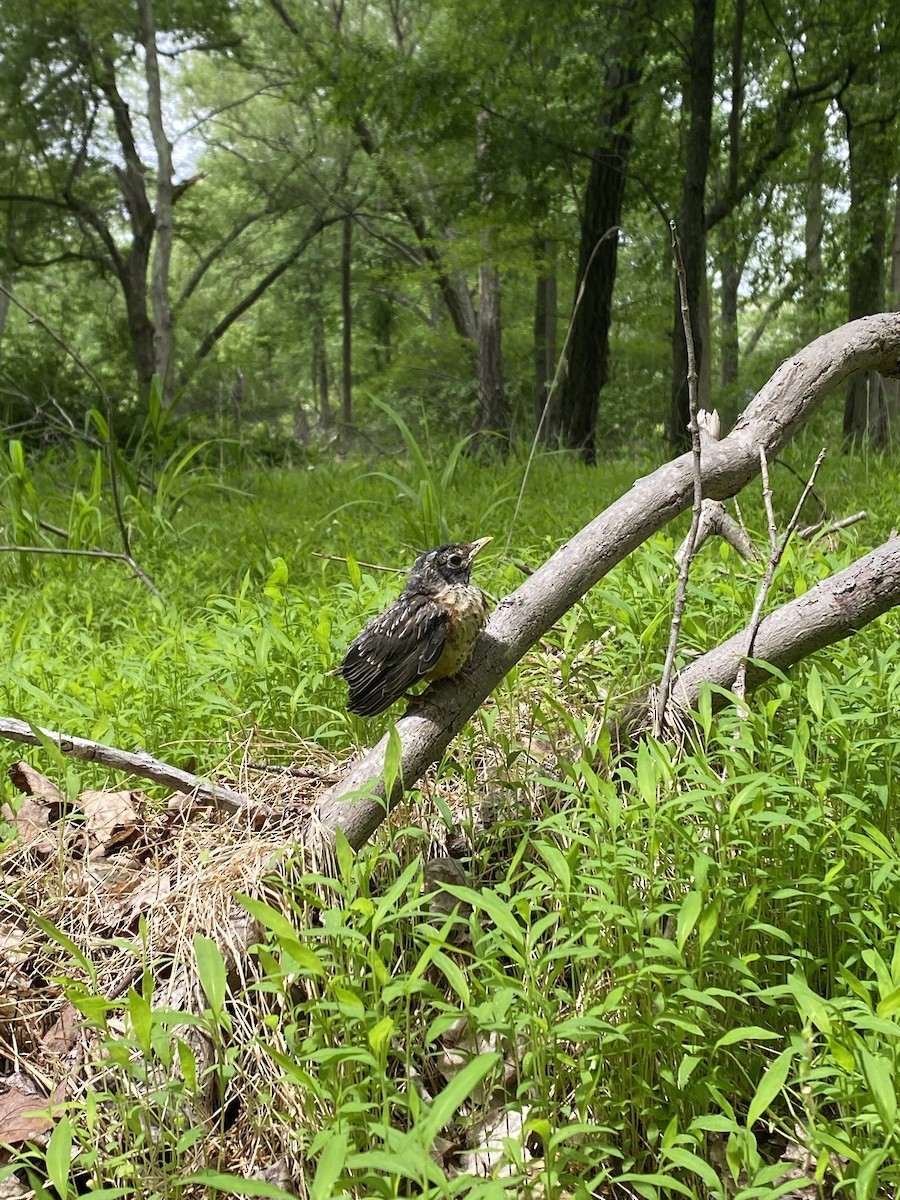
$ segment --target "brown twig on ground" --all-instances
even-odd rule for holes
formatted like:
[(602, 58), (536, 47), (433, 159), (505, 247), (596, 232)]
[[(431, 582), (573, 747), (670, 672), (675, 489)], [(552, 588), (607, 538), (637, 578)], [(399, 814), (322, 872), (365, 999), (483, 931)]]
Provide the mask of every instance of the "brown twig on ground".
[[(797, 525), (802, 507), (813, 487), (818, 472), (827, 453), (824, 447), (820, 452), (813, 467), (809, 480), (797, 504), (786, 529), (780, 540), (775, 541), (756, 599), (747, 631), (747, 645), (745, 653), (740, 662), (733, 688), (734, 693), (743, 699), (746, 692), (747, 666), (748, 659), (753, 658), (756, 635), (760, 625), (762, 610), (773, 580), (775, 572), (789, 540)], [(761, 467), (766, 460), (764, 447), (760, 446), (760, 457)], [(770, 536), (775, 535), (774, 516), (770, 520)], [(771, 510), (771, 495), (766, 506)]]
[(252, 810), (247, 798), (224, 785), (212, 783), (155, 758), (145, 751), (128, 752), (103, 744), (45, 729), (14, 718), (0, 717), (0, 737), (21, 743), (40, 747), (49, 741), (63, 754), (144, 778), (188, 794), (200, 805), (220, 808), (232, 813)]
[(686, 275), (675, 221), (669, 221), (680, 296), (681, 314), (687, 354), (687, 378), (689, 401), (693, 487), (692, 519), (688, 534), (684, 542), (666, 657), (657, 696), (653, 727), (656, 737), (661, 734), (665, 720), (665, 711), (668, 700), (674, 663), (686, 601), (690, 567), (696, 548), (702, 513), (703, 490), (700, 425), (698, 415), (698, 375), (687, 289)]
[(105, 551), (97, 549), (75, 549), (60, 547), (47, 547), (10, 544), (11, 545), (0, 545), (0, 553), (10, 553), (14, 552), (32, 554), (43, 554), (55, 556), (73, 556), (106, 559), (125, 563), (142, 583), (155, 595), (161, 594), (158, 588), (139, 566), (130, 555), (120, 552)]

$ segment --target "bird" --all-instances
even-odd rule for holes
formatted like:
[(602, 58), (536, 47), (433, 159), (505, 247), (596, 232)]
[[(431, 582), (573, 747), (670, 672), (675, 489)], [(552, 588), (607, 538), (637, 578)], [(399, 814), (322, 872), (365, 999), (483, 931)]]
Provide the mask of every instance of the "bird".
[(348, 711), (364, 717), (374, 716), (386, 710), (420, 680), (435, 680), (457, 674), (467, 662), (488, 615), (487, 601), (481, 589), (469, 582), (474, 558), (493, 539), (489, 536), (473, 542), (444, 544), (420, 554), (399, 597), (366, 625), (349, 646), (337, 672), (349, 684)]

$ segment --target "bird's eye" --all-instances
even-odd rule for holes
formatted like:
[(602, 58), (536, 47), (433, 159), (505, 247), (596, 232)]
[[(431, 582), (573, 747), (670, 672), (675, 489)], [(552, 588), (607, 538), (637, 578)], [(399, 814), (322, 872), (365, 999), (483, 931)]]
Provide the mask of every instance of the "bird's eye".
[(463, 565), (463, 557), (457, 553), (453, 553), (448, 559), (448, 566), (452, 569), (460, 569)]

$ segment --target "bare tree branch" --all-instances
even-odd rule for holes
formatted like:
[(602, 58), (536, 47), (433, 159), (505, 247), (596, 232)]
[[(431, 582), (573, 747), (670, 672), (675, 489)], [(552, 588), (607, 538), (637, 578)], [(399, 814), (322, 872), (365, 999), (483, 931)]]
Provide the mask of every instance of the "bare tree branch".
[(230, 310), (206, 336), (195, 354), (195, 361), (199, 362), (208, 355), (215, 345), (227, 331), (264, 293), (275, 282), (298, 260), (311, 242), (321, 231), (330, 225), (343, 220), (346, 215), (342, 213), (326, 217), (318, 214), (312, 221), (300, 241), (289, 254), (269, 272)]
[[(826, 455), (824, 447), (816, 460), (808, 482), (796, 506), (793, 514), (781, 539), (773, 542), (771, 553), (759, 588), (749, 624), (745, 654), (741, 660), (733, 686), (734, 693), (742, 698), (746, 695), (746, 686), (748, 661), (754, 654), (757, 632), (760, 624), (762, 611), (777, 569), (790, 538), (797, 526), (803, 505), (813, 488), (816, 477)], [(770, 525), (770, 536), (775, 538), (775, 526), (770, 493), (767, 503)], [(760, 447), (761, 468), (765, 468), (766, 458), (764, 447)]]
[[(324, 837), (340, 827), (351, 845), (359, 849), (378, 826), (387, 811), (439, 756), (504, 675), (565, 611), (639, 545), (689, 506), (693, 493), (692, 455), (685, 454), (635, 482), (628, 492), (574, 536), (513, 593), (501, 600), (480, 637), (465, 674), (434, 684), (414, 709), (395, 722), (401, 746), (400, 777), (385, 796), (384, 769), (387, 735), (359, 761), (322, 802), (315, 817)], [(900, 374), (900, 314), (881, 314), (860, 319), (824, 335), (784, 362), (741, 416), (730, 434), (703, 453), (703, 494), (720, 499), (735, 495), (759, 470), (758, 446), (762, 444), (770, 458), (777, 454), (829, 394), (856, 370), (876, 370), (892, 376)], [(745, 638), (738, 653), (746, 650)]]
[(691, 525), (683, 547), (666, 657), (656, 700), (654, 720), (654, 733), (659, 737), (664, 724), (672, 673), (686, 600), (690, 568), (697, 542), (702, 514), (703, 488), (700, 426), (698, 416), (698, 374), (685, 268), (678, 239), (676, 223), (671, 220), (670, 229), (679, 291), (681, 314), (687, 353), (687, 380), (689, 400), (693, 494)]

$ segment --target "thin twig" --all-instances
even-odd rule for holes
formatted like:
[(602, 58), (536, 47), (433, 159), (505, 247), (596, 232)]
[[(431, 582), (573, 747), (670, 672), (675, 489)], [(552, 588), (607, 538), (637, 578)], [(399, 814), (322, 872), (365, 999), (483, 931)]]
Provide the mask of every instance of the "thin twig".
[(736, 695), (743, 699), (746, 693), (747, 667), (748, 660), (753, 657), (753, 651), (757, 633), (762, 619), (762, 611), (776, 571), (790, 538), (797, 526), (803, 505), (813, 488), (816, 477), (827, 453), (827, 448), (823, 448), (817, 458), (808, 481), (795, 508), (794, 512), (782, 537), (774, 547), (761, 583), (748, 627), (747, 646), (739, 667), (733, 690)]
[(687, 373), (692, 451), (693, 489), (692, 520), (688, 535), (684, 543), (665, 663), (657, 695), (653, 726), (654, 736), (661, 737), (670, 690), (675, 657), (685, 605), (690, 567), (694, 555), (701, 518), (703, 498), (700, 427), (698, 417), (698, 375), (687, 289), (686, 274), (675, 222), (671, 221), (670, 226), (680, 298), (681, 314), (687, 354)]
[(108, 435), (106, 440), (107, 460), (114, 511), (122, 542), (124, 555), (132, 562), (130, 540), (119, 496), (116, 460), (117, 448), (114, 430), (113, 407), (111, 399), (97, 376), (70, 345), (37, 313), (21, 301), (0, 282), (0, 293), (4, 294), (9, 300), (47, 333), (77, 365), (94, 385), (103, 402)]
[(0, 717), (0, 736), (10, 740), (39, 747), (50, 741), (61, 753), (83, 761), (92, 762), (117, 770), (142, 777), (191, 795), (198, 804), (220, 808), (232, 813), (254, 811), (249, 800), (229, 787), (210, 782), (155, 758), (145, 751), (128, 752), (110, 746), (42, 728), (14, 718)]
[(772, 491), (768, 471), (768, 462), (764, 445), (760, 444), (759, 450), (762, 484), (762, 491), (767, 517), (770, 548), (772, 552), (776, 551), (778, 542), (776, 521), (773, 506)]
[(56, 556), (75, 556), (106, 559), (125, 563), (142, 583), (155, 595), (161, 594), (158, 588), (139, 566), (131, 556), (120, 552), (114, 552), (95, 549), (76, 549), (56, 547), (13, 545), (0, 545), (0, 553), (13, 553), (44, 554)]
[[(370, 570), (388, 573), (394, 573), (401, 574), (408, 573), (403, 569), (365, 562), (356, 560), (359, 567)], [(346, 563), (348, 559), (344, 556), (334, 555), (322, 552), (312, 551), (311, 556), (330, 561)]]
[(619, 235), (620, 227), (616, 225), (607, 230), (598, 240), (593, 248), (583, 275), (569, 321), (563, 345), (557, 360), (556, 368), (540, 416), (526, 463), (514, 511), (509, 524), (504, 553), (509, 554), (513, 532), (521, 506), (531, 467), (534, 458), (551, 401), (555, 394), (560, 376), (566, 361), (566, 356), (574, 325), (574, 321), (583, 298), (589, 273), (595, 257), (603, 243), (610, 237)]
[(845, 518), (831, 522), (827, 525), (821, 520), (811, 525), (797, 530), (797, 537), (813, 542), (834, 532), (848, 527), (867, 519), (867, 513), (864, 509)]

